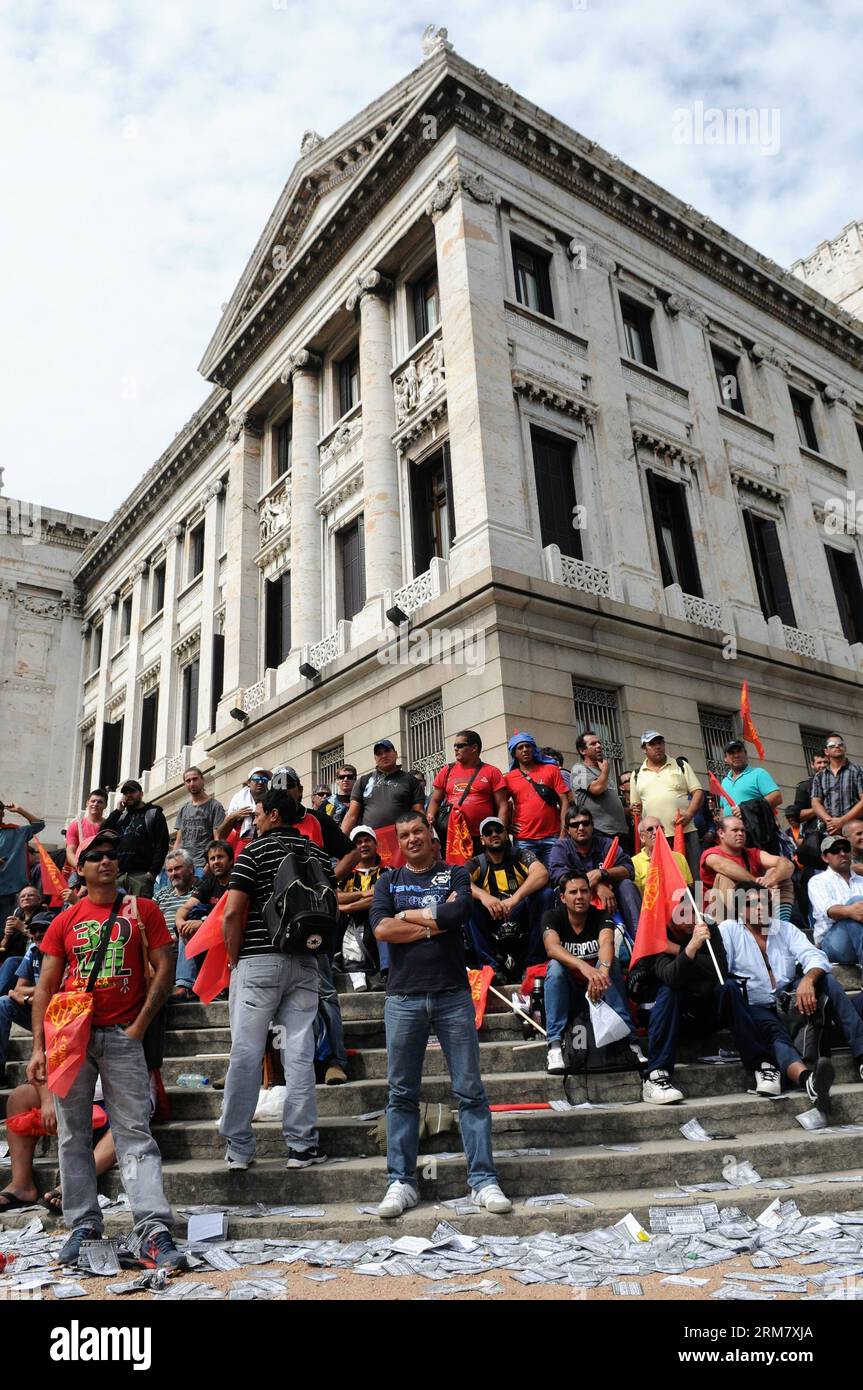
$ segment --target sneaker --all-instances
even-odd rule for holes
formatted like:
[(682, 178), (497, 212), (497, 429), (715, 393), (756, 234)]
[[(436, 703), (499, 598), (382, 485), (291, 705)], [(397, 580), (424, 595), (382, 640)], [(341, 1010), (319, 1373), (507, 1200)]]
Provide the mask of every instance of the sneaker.
[(347, 1081), (347, 1075), (343, 1068), (338, 1064), (332, 1063), (327, 1068), (325, 1074), (325, 1084), (329, 1086), (345, 1084)]
[(471, 1198), (477, 1204), (493, 1214), (506, 1214), (512, 1210), (512, 1202), (504, 1194), (498, 1184), (491, 1183), (476, 1191), (471, 1191)]
[(560, 1043), (553, 1043), (548, 1046), (547, 1061), (547, 1073), (551, 1075), (565, 1075), (565, 1067), (562, 1049)]
[(389, 1184), (384, 1200), (377, 1207), (377, 1215), (383, 1219), (391, 1219), (399, 1217), (407, 1210), (417, 1205), (418, 1201), (418, 1195), (416, 1189), (406, 1183), (397, 1180)]
[(238, 1156), (226, 1155), (226, 1162), (228, 1171), (232, 1172), (247, 1171), (255, 1162), (254, 1158), (247, 1158)]
[(816, 1063), (813, 1069), (806, 1074), (805, 1089), (807, 1096), (816, 1108), (823, 1112), (830, 1108), (830, 1091), (834, 1078), (834, 1069), (832, 1064), (827, 1058), (820, 1058)]
[(61, 1249), (58, 1258), (60, 1264), (67, 1265), (77, 1264), (82, 1244), (86, 1241), (102, 1239), (102, 1232), (96, 1228), (82, 1226), (74, 1228), (69, 1238)]
[(777, 1096), (781, 1095), (781, 1076), (777, 1067), (771, 1063), (764, 1061), (755, 1071), (756, 1093), (760, 1095)]
[(318, 1164), (324, 1164), (327, 1160), (327, 1156), (320, 1153), (317, 1147), (302, 1151), (288, 1149), (287, 1169), (303, 1169)]
[(368, 983), (364, 972), (348, 972), (348, 977), (352, 986), (353, 992), (364, 992), (368, 990)]
[(647, 1062), (647, 1058), (642, 1051), (638, 1042), (629, 1042), (629, 1049), (633, 1054), (637, 1062), (640, 1067), (646, 1066)]
[(683, 1094), (671, 1084), (667, 1072), (654, 1069), (642, 1082), (642, 1097), (643, 1101), (655, 1104), (669, 1104), (683, 1100)]
[(863, 1059), (855, 1059), (858, 1069), (858, 1073), (862, 1082), (863, 1080)]
[(153, 1230), (142, 1242), (133, 1263), (142, 1269), (175, 1269), (186, 1268), (186, 1256), (178, 1250), (169, 1231), (164, 1227)]

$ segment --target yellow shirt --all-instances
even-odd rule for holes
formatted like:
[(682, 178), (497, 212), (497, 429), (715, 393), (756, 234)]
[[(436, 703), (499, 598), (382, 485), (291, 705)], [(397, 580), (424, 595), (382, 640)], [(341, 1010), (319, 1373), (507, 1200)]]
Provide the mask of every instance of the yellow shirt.
[[(660, 819), (666, 835), (673, 835), (676, 812), (679, 808), (684, 814), (689, 810), (690, 794), (703, 789), (688, 762), (682, 770), (674, 759), (668, 758), (664, 764), (657, 769), (645, 759), (641, 766), (632, 773), (630, 787), (630, 801), (633, 806), (640, 806), (640, 818), (648, 817)], [(686, 828), (689, 834), (695, 829), (691, 825)]]
[[(644, 886), (650, 865), (650, 857), (649, 852), (645, 849), (631, 858), (635, 872), (635, 885), (641, 894), (644, 890)], [(692, 885), (693, 880), (688, 864), (684, 856), (678, 852), (673, 852), (673, 856), (681, 872), (685, 882), (688, 886)]]

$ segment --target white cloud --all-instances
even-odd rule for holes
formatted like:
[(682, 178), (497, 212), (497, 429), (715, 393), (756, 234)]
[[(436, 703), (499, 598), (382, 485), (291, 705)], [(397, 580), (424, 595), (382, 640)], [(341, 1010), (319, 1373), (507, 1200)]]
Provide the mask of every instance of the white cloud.
[[(54, 0), (49, 5), (6, 7), (0, 19), (0, 67), (7, 207), (1, 233), (5, 324), (0, 365), (6, 390), (5, 491), (80, 512), (108, 516), (208, 392), (195, 367), (295, 160), (304, 129), (333, 130), (420, 62), (419, 35), (430, 18), (447, 26), (459, 52), (785, 265), (861, 214), (855, 168), (863, 118), (851, 99), (859, 84), (860, 43), (852, 4), (733, 0), (707, 11), (697, 0), (586, 0), (529, 0), (439, 2), (433, 17), (415, 0), (337, 0), (314, 12), (294, 0), (123, 0)], [(673, 112), (698, 100), (709, 106), (754, 106), (780, 110), (782, 148), (772, 158), (751, 147), (677, 145), (672, 138)]]

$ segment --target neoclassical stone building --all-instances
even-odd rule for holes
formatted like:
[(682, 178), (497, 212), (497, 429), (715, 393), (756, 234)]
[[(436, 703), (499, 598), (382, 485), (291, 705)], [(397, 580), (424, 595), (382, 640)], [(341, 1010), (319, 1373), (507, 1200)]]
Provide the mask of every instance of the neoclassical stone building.
[[(503, 762), (507, 733), (524, 726), (570, 755), (584, 722), (604, 730), (620, 763), (634, 763), (641, 729), (658, 726), (702, 774), (733, 730), (744, 676), (774, 774), (790, 790), (822, 733), (842, 728), (855, 755), (863, 755), (860, 696), (863, 608), (857, 533), (823, 525), (831, 500), (863, 487), (863, 325), (794, 276), (453, 52), (443, 31), (426, 32), (422, 65), (326, 140), (312, 131), (200, 364), (213, 392), (85, 552), (76, 574), (85, 596), (78, 745), (69, 809), (90, 781), (142, 774), (149, 793), (174, 808), (190, 760), (207, 769), (222, 800), (257, 763), (294, 762), (308, 786), (345, 758), (367, 768), (375, 738), (395, 738), (407, 764), (439, 767), (458, 728), (478, 727), (490, 759)], [(409, 618), (411, 639), (392, 649), (400, 613)]]

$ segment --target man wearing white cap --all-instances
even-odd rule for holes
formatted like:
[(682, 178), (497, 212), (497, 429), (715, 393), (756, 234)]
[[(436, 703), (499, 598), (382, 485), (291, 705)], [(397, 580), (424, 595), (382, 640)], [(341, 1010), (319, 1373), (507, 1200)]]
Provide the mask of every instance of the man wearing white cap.
[(693, 819), (704, 799), (704, 792), (689, 763), (684, 762), (682, 767), (667, 755), (664, 734), (651, 728), (642, 734), (640, 740), (646, 759), (631, 775), (630, 788), (630, 807), (640, 815), (654, 817), (660, 820), (669, 843), (673, 844), (676, 818), (679, 812), (683, 827), (686, 859), (694, 879), (699, 877), (699, 842)]
[(270, 782), (271, 774), (269, 770), (259, 767), (253, 767), (239, 792), (234, 795), (229, 804), (227, 817), (215, 831), (217, 838), (224, 839), (233, 830), (239, 826), (239, 838), (245, 838), (250, 834), (254, 826), (254, 818), (256, 802), (267, 790)]
[(377, 943), (369, 923), (369, 914), (374, 894), (374, 886), (384, 867), (377, 849), (377, 839), (374, 829), (366, 825), (358, 825), (351, 831), (350, 840), (359, 852), (359, 860), (351, 872), (340, 881), (338, 895), (341, 923), (355, 944), (354, 957), (358, 948), (364, 953), (362, 962), (356, 962), (354, 970), (346, 956), (343, 932), (342, 949), (344, 965), (355, 991), (365, 991), (368, 987), (367, 975), (379, 968), (384, 980), (389, 968), (389, 952), (385, 942)]

